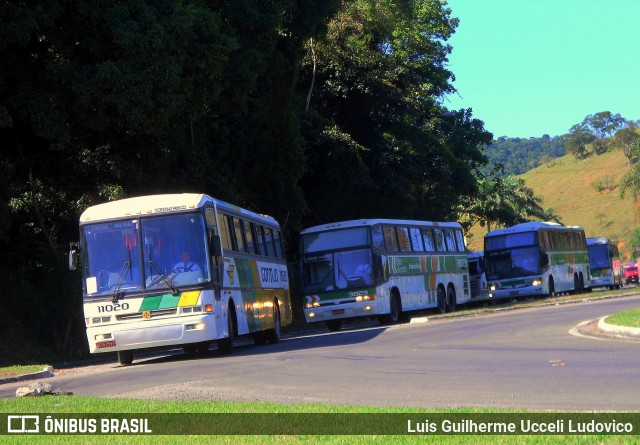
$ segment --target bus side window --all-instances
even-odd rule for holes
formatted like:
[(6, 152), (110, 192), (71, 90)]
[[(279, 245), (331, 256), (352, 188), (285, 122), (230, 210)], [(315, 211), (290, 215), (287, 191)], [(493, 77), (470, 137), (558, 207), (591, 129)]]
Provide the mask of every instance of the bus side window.
[(446, 248), (443, 231), (439, 228), (434, 228), (434, 234), (436, 247), (436, 251), (439, 252), (446, 252)]
[(423, 243), (422, 236), (419, 228), (410, 228), (409, 231), (410, 231), (411, 241), (413, 247), (413, 251), (416, 252), (424, 252), (424, 248)]
[(392, 226), (385, 226), (383, 227), (386, 249), (387, 251), (392, 252), (398, 252), (398, 246), (396, 238), (395, 228)]
[(372, 227), (373, 246), (378, 249), (383, 250), (385, 249), (384, 242), (384, 237), (382, 227), (379, 225), (377, 225)]
[(219, 213), (218, 215), (220, 236), (223, 249), (226, 251), (230, 251), (234, 250), (233, 241), (231, 230), (229, 225), (228, 216), (224, 214)]
[(260, 256), (267, 256), (267, 253), (264, 240), (264, 231), (262, 226), (257, 224), (255, 224), (256, 243), (259, 251)]
[(464, 252), (465, 251), (465, 247), (464, 238), (462, 231), (456, 229), (455, 231), (455, 235), (458, 247), (458, 251), (460, 252)]
[(422, 230), (422, 234), (425, 247), (426, 251), (430, 252), (434, 252), (436, 251), (434, 238), (433, 237), (433, 233), (431, 229), (432, 228), (423, 228)]
[(237, 252), (245, 253), (247, 252), (245, 243), (244, 238), (244, 232), (242, 224), (242, 221), (234, 217), (233, 220), (233, 225), (234, 229), (237, 248)]
[(449, 229), (444, 229), (443, 232), (444, 232), (446, 245), (449, 252), (456, 252), (457, 250), (453, 230)]
[(271, 257), (275, 257), (274, 247), (273, 246), (273, 242), (272, 229), (270, 228), (265, 228), (265, 244), (267, 248), (267, 256)]
[(246, 243), (248, 253), (252, 254), (256, 254), (256, 246), (254, 242), (252, 226), (252, 223), (248, 222), (249, 221), (244, 221), (244, 227)]
[(411, 252), (411, 245), (410, 245), (408, 229), (405, 227), (397, 227), (396, 229), (397, 233), (398, 241), (399, 248), (401, 252)]
[(274, 241), (276, 256), (280, 259), (284, 259), (283, 251), (283, 247), (281, 233), (279, 230), (274, 230), (273, 233), (274, 237)]

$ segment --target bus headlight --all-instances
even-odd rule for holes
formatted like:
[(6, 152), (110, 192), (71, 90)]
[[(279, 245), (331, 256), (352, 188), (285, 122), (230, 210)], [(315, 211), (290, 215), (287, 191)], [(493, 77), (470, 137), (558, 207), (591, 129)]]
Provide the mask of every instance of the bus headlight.
[(356, 302), (369, 301), (373, 300), (376, 298), (372, 295), (361, 295), (356, 297)]
[(320, 303), (316, 301), (317, 302), (310, 303), (306, 303), (305, 308), (310, 309), (310, 308), (319, 307), (320, 305)]
[(490, 283), (488, 287), (490, 291), (494, 291), (498, 289), (499, 287), (499, 285), (494, 283), (491, 284)]
[(534, 279), (531, 284), (533, 286), (538, 286), (542, 284), (542, 280), (540, 279)]

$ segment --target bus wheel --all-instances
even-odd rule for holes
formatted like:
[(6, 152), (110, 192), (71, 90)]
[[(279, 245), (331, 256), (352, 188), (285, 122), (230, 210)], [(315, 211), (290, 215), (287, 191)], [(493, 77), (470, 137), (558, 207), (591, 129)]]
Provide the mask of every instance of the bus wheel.
[(442, 314), (446, 313), (447, 307), (446, 295), (443, 287), (439, 286), (437, 290), (437, 305), (438, 311)]
[(334, 320), (328, 320), (326, 323), (327, 327), (329, 331), (334, 332), (338, 331), (341, 329), (342, 321), (341, 319), (338, 319)]
[(233, 315), (231, 311), (229, 311), (227, 316), (228, 332), (229, 333), (228, 337), (217, 340), (217, 347), (221, 355), (230, 355), (233, 351), (233, 345), (234, 325), (235, 321)]
[(121, 365), (125, 366), (131, 364), (133, 360), (133, 351), (131, 350), (126, 350), (122, 351), (118, 351), (117, 353), (118, 361)]
[(556, 295), (554, 286), (554, 282), (552, 278), (549, 279), (548, 287), (549, 291), (548, 296), (551, 297), (555, 297)]
[(579, 292), (579, 279), (577, 274), (574, 274), (574, 287), (573, 292), (569, 292), (572, 294), (578, 294)]
[(453, 288), (449, 286), (448, 288), (447, 297), (447, 305), (448, 311), (453, 312), (456, 310), (456, 297), (455, 292)]
[(580, 293), (584, 293), (585, 291), (584, 281), (584, 277), (581, 272), (579, 276), (579, 283)]
[(390, 313), (388, 314), (380, 315), (379, 318), (380, 323), (384, 325), (393, 324), (397, 323), (399, 319), (400, 309), (400, 305), (399, 298), (394, 290), (391, 294), (389, 303), (390, 305)]
[(274, 327), (266, 331), (265, 336), (268, 342), (272, 344), (278, 343), (280, 341), (281, 333), (281, 327), (280, 314), (278, 305), (275, 302), (273, 308)]
[(390, 323), (394, 324), (398, 323), (399, 319), (400, 311), (400, 304), (399, 299), (396, 293), (395, 292), (391, 294), (390, 305), (390, 310), (389, 319)]

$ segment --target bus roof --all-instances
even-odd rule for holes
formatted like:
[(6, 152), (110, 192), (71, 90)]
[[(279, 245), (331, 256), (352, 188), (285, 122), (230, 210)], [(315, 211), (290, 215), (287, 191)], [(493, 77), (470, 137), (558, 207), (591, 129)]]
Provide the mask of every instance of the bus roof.
[(591, 238), (587, 238), (586, 241), (587, 241), (587, 245), (591, 245), (608, 244), (611, 242), (608, 238), (604, 237), (595, 237)]
[(461, 225), (457, 222), (441, 222), (421, 221), (411, 220), (389, 219), (361, 219), (357, 220), (353, 220), (325, 224), (312, 227), (306, 229), (301, 232), (301, 235), (318, 232), (340, 229), (368, 226), (379, 224), (409, 226), (427, 226), (455, 228), (461, 228)]
[(506, 228), (496, 230), (485, 234), (485, 237), (489, 237), (515, 233), (534, 232), (544, 229), (555, 230), (578, 230), (583, 231), (582, 227), (576, 226), (566, 226), (553, 222), (543, 222), (535, 221), (533, 222), (528, 222), (522, 223)]
[(167, 194), (151, 195), (128, 198), (96, 205), (86, 209), (80, 216), (80, 222), (84, 223), (117, 219), (128, 217), (144, 216), (192, 211), (203, 206), (208, 203), (213, 204), (219, 209), (232, 213), (252, 218), (258, 221), (266, 222), (277, 225), (275, 219), (269, 216), (261, 215), (203, 194), (187, 193), (180, 194)]

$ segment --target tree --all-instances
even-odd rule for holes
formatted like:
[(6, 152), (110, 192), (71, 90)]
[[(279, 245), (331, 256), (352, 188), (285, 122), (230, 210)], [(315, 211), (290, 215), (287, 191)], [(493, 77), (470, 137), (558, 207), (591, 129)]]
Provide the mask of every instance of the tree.
[(466, 215), (466, 220), (464, 224), (466, 232), (478, 223), (483, 227), (487, 227), (487, 231), (491, 231), (492, 224), (504, 226), (509, 226), (534, 219), (546, 221), (553, 221), (560, 222), (560, 218), (553, 214), (552, 209), (543, 210), (541, 198), (536, 197), (532, 189), (526, 187), (524, 180), (511, 175), (505, 178), (483, 178), (478, 181), (479, 187), (477, 195), (466, 198), (460, 210), (461, 214)]
[[(453, 75), (445, 66), (450, 48), (445, 43), (459, 23), (441, 1), (345, 0), (329, 24), (326, 38), (314, 40), (302, 69), (298, 93), (307, 99), (311, 83), (313, 88), (303, 126), (309, 167), (323, 165), (326, 179), (322, 178), (323, 170), (309, 170), (303, 181), (306, 195), (322, 198), (308, 200), (311, 208), (308, 224), (330, 221), (335, 212), (326, 208), (332, 206), (360, 216), (387, 216), (437, 219), (451, 215), (460, 196), (473, 193), (476, 187), (473, 169), (487, 161), (480, 148), (492, 139), (480, 121), (472, 118), (470, 110), (450, 111), (438, 104), (444, 94), (454, 91), (451, 82)], [(353, 182), (349, 173), (349, 166), (353, 166)], [(335, 193), (341, 189), (350, 193)]]
[(577, 159), (581, 159), (592, 154), (598, 155), (608, 151), (611, 147), (611, 138), (618, 130), (626, 125), (628, 121), (619, 114), (613, 114), (608, 111), (605, 111), (586, 116), (582, 122), (573, 126), (570, 131), (570, 135), (565, 146), (565, 151), (574, 155)]
[(630, 166), (636, 163), (640, 158), (640, 133), (638, 133), (637, 128), (634, 122), (629, 122), (627, 127), (617, 131), (613, 138), (613, 146), (622, 150), (628, 160), (628, 165)]

